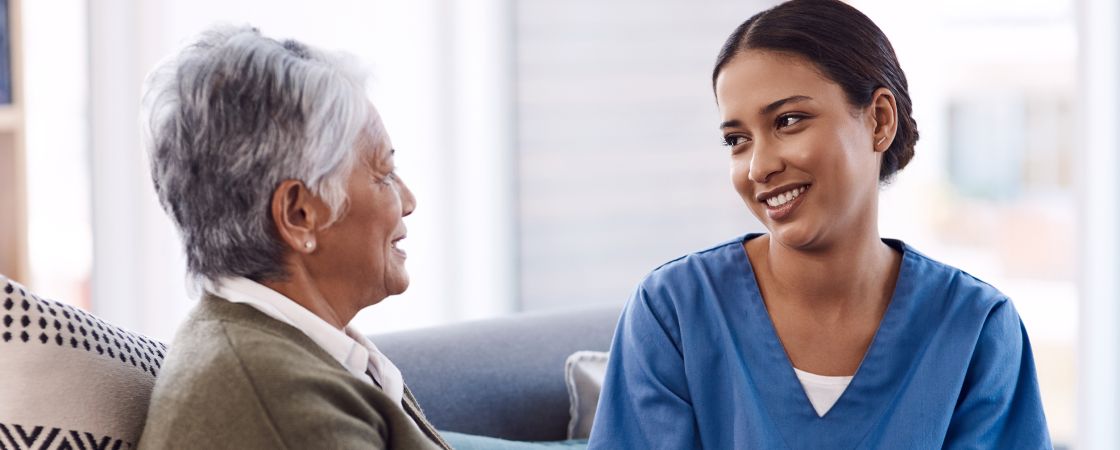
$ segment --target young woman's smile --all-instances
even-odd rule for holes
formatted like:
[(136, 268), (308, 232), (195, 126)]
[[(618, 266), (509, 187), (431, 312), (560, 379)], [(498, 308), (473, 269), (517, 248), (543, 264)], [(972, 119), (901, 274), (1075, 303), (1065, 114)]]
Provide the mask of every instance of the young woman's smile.
[(767, 208), (767, 213), (770, 219), (776, 222), (780, 222), (790, 216), (795, 208), (804, 200), (804, 196), (810, 185), (805, 184), (778, 188), (772, 191), (757, 195), (758, 201), (766, 204)]

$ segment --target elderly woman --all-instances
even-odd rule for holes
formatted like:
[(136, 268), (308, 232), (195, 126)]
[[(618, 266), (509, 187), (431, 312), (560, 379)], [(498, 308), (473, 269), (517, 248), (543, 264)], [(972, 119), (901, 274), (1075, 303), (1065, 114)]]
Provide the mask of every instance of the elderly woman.
[(201, 300), (178, 332), (154, 391), (140, 448), (409, 448), (449, 448), (423, 415), (395, 366), (365, 336), (347, 325), (357, 312), (407, 288), (406, 255), (397, 245), (407, 235), (403, 219), (415, 209), (415, 198), (394, 170), (393, 148), (377, 112), (364, 93), (366, 75), (353, 60), (292, 41), (275, 41), (250, 28), (214, 28), (151, 73), (145, 84), (143, 119), (154, 184), (162, 204), (182, 234), (190, 274), (205, 288)]

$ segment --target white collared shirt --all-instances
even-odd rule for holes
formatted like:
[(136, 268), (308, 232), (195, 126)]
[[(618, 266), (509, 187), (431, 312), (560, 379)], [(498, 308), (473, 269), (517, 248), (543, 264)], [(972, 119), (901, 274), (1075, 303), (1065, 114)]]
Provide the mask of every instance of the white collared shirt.
[(399, 369), (365, 336), (348, 326), (340, 330), (289, 298), (263, 285), (242, 277), (221, 278), (216, 283), (205, 283), (205, 289), (211, 293), (230, 302), (246, 304), (275, 319), (299, 329), (335, 359), (352, 374), (367, 383), (374, 384), (366, 374), (367, 369), (383, 390), (399, 406), (403, 397), (404, 381)]

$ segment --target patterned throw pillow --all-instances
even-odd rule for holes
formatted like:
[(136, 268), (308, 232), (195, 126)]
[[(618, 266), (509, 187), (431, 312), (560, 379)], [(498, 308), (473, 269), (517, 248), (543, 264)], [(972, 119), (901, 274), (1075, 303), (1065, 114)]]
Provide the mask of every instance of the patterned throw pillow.
[(163, 343), (123, 330), (75, 307), (35, 296), (20, 285), (0, 274), (0, 449), (96, 449), (115, 450), (133, 448), (142, 430), (153, 384), (168, 348)]

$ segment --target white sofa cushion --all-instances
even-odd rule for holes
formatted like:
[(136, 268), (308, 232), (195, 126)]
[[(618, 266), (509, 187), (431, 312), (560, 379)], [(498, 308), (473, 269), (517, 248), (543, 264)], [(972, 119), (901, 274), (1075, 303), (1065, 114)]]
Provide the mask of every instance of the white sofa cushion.
[(605, 352), (593, 351), (579, 351), (568, 357), (565, 366), (565, 381), (569, 392), (571, 420), (569, 424), (568, 439), (587, 439), (590, 434), (600, 394), (604, 381), (609, 354)]

